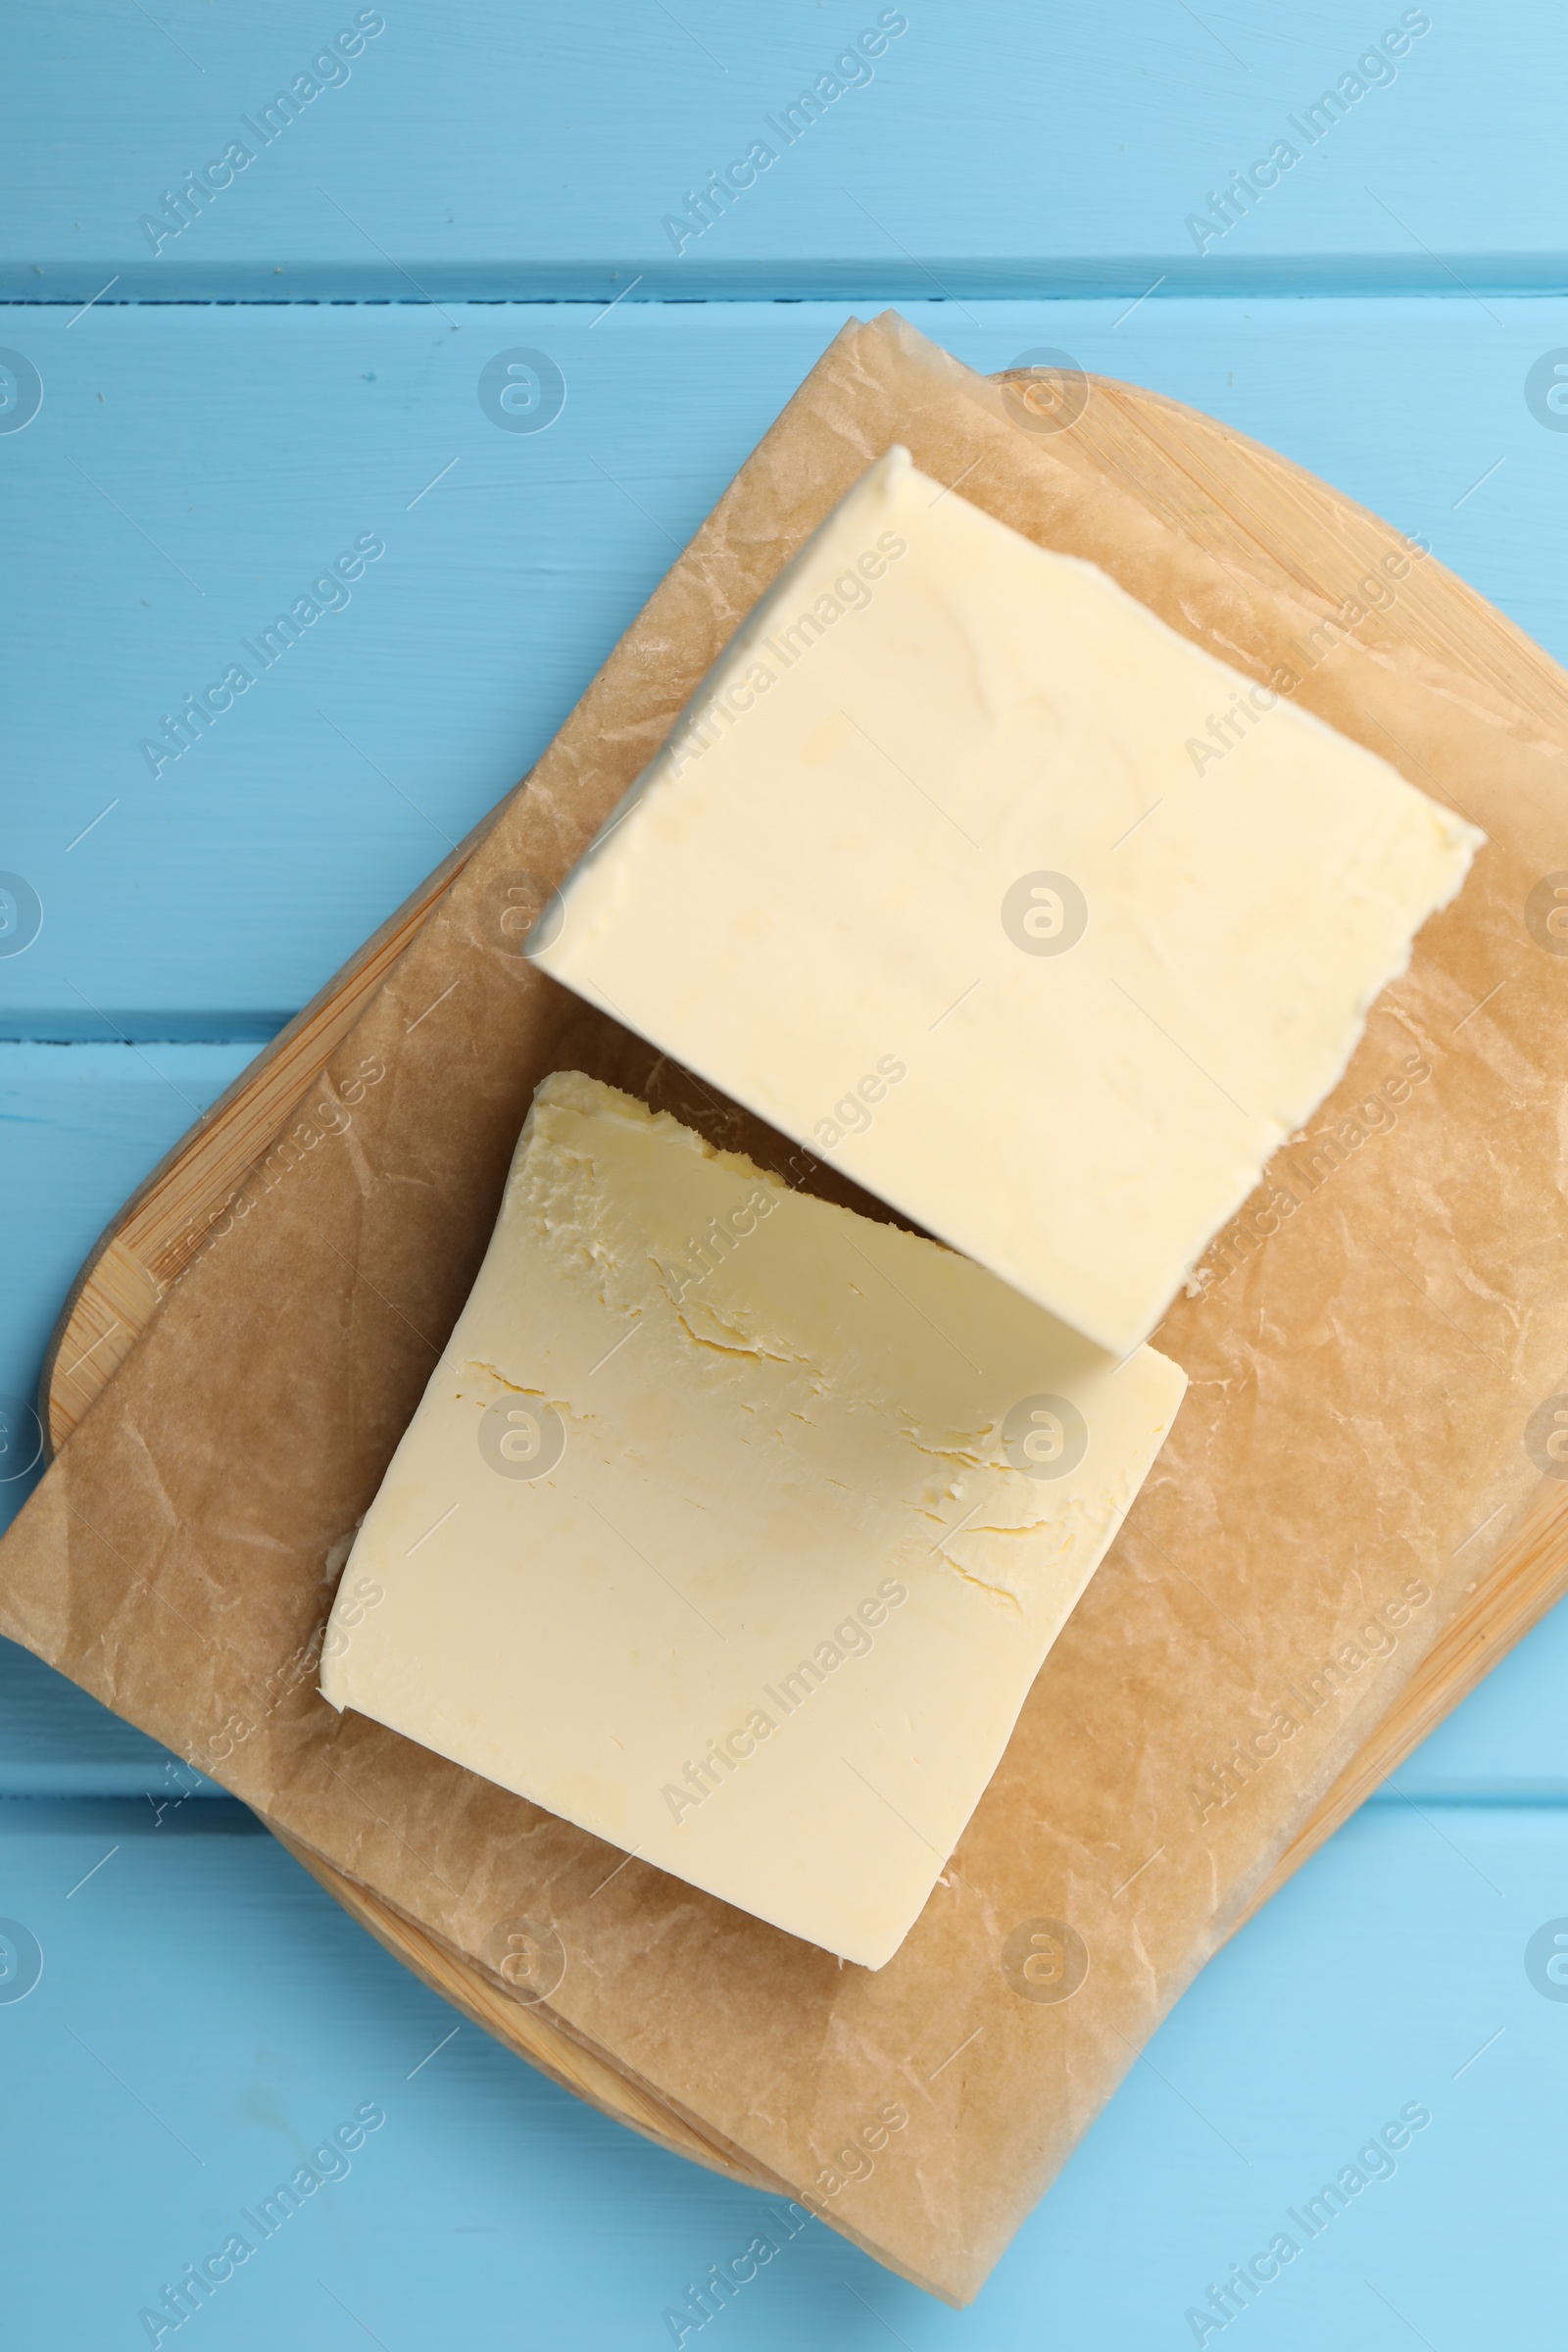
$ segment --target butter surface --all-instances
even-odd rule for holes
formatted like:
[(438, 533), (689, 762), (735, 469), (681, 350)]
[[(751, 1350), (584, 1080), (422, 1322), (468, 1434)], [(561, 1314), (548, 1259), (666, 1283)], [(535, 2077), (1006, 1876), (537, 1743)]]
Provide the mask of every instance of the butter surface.
[(530, 949), (542, 965), (917, 1221), (1118, 1354), (1148, 1335), (1214, 1232), (1247, 1198), (1268, 1158), (1342, 1077), (1374, 999), (1406, 965), (1414, 931), (1457, 891), (1483, 835), (1410, 786), (1386, 762), (1186, 641), (1093, 565), (1041, 549), (911, 467), (898, 448), (870, 467), (747, 622), (632, 795), (565, 885), (564, 909)]
[(323, 1650), (321, 1691), (777, 1927), (875, 1969), (888, 1961), (918, 1915), (996, 1766), (1035, 1675), (1146, 1476), (1186, 1388), (1181, 1370), (1148, 1348), (1117, 1364), (978, 1266), (930, 1242), (803, 1195), (624, 1095), (576, 1073), (558, 1073), (537, 1091), (483, 1268), (347, 1562)]

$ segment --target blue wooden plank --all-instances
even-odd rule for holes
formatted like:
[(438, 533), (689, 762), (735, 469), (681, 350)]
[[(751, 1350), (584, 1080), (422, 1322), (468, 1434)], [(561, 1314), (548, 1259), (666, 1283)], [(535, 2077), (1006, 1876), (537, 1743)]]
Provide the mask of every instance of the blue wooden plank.
[(155, 1822), (200, 1797), (222, 1796), (221, 1789), (18, 1645), (0, 1639), (0, 1798), (130, 1797), (147, 1801)]
[[(8, 314), (44, 382), (43, 408), (25, 430), (0, 436), (8, 555), (0, 591), (13, 662), (10, 768), (0, 791), (0, 863), (38, 893), (43, 928), (24, 954), (0, 956), (0, 1023), (15, 1035), (148, 1035), (263, 1033), (302, 1002), (536, 757), (600, 662), (846, 314), (840, 305), (624, 306), (617, 308), (208, 308)], [(996, 368), (1044, 344), (1203, 408), (1282, 449), (1415, 532), (1559, 655), (1568, 653), (1568, 601), (1556, 553), (1568, 514), (1568, 439), (1525, 382), (1542, 356), (1568, 344), (1568, 301), (911, 305), (916, 321), (980, 368)], [(547, 431), (501, 430), (478, 397), (485, 367), (517, 346), (544, 348), (564, 374), (565, 406)], [(253, 680), (179, 759), (138, 747), (236, 662)], [(252, 651), (275, 616), (305, 599), (330, 608), (268, 667)], [(353, 583), (310, 589), (362, 542), (383, 547)]]
[[(239, 2232), (251, 2250), (203, 2303), (201, 2336), (235, 2352), (336, 2352), (365, 2336), (388, 2348), (516, 2340), (569, 2352), (675, 2341), (662, 2314), (764, 2227), (768, 2201), (653, 2149), (532, 2075), (396, 1967), (236, 1807), (209, 1803), (154, 1823), (145, 1805), (0, 1805), (0, 1880), (16, 1956), (41, 1949), (41, 1975), (24, 1998), (0, 2001), (13, 2152), (7, 2218), (17, 2247), (0, 2292), (17, 2342), (73, 2346), (152, 2340), (138, 2315)], [(1568, 1815), (1496, 1811), (1464, 1817), (1455, 1842), (1409, 1814), (1361, 1816), (1205, 1972), (1151, 2045), (970, 2313), (951, 2314), (809, 2223), (705, 2330), (745, 2352), (816, 2344), (860, 2352), (894, 2334), (914, 2352), (1193, 2343), (1188, 2313), (1282, 2233), (1297, 2251), (1249, 2304), (1249, 2335), (1280, 2352), (1383, 2352), (1414, 2335), (1436, 2347), (1548, 2341), (1560, 2318), (1554, 2247), (1563, 2186), (1555, 2113), (1540, 2086), (1560, 2074), (1568, 2010), (1527, 1948), (1562, 1911)], [(260, 2204), (357, 2117), (372, 2128), (282, 2220)], [(1366, 2182), (1315, 2230), (1307, 2203), (1350, 2166)], [(1430, 2117), (1388, 2163), (1360, 2153), (1410, 2109)]]
[(253, 1045), (56, 1046), (0, 1043), (0, 1199), (5, 1201), (7, 1248), (0, 1312), (0, 1406), (4, 1435), (0, 1457), (0, 1529), (8, 1524), (34, 1483), (40, 1435), (31, 1408), (45, 1346), (72, 1281), (99, 1234), (138, 1183), (242, 1069), (256, 1051)]
[[(383, 11), (257, 0), (215, 12), (191, 0), (149, 9), (24, 0), (5, 16), (5, 293), (86, 300), (113, 275), (117, 293), (484, 295), (612, 294), (640, 275), (642, 292), (916, 297), (935, 276), (958, 295), (1144, 290), (1159, 274), (1187, 292), (1336, 285), (1449, 288), (1448, 270), (1486, 286), (1562, 287), (1565, 160), (1555, 103), (1565, 62), (1565, 24), (1552, 0), (1514, 0), (1505, 30), (1474, 0), (1437, 10), (1323, 0), (1308, 14), (1275, 0), (1233, 11), (1140, 5), (1077, 13), (996, 0), (979, 9), (864, 6), (736, 16), (713, 1), (594, 0), (569, 12), (409, 0)], [(729, 181), (702, 219), (688, 210), (721, 172)]]

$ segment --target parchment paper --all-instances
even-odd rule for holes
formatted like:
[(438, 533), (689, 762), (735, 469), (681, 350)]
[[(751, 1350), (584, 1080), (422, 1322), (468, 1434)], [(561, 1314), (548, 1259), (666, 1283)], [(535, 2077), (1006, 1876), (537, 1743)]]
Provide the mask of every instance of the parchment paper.
[[(1568, 976), (1535, 887), (1568, 863), (1562, 745), (1460, 671), (1367, 633), (1319, 661), (1302, 653), (1322, 610), (1261, 555), (1217, 562), (1183, 536), (1159, 484), (1136, 500), (1067, 465), (1061, 436), (1021, 426), (1016, 403), (890, 318), (841, 334), (729, 490), (335, 1057), (301, 1122), (213, 1234), (0, 1546), (0, 1626), (445, 1939), (493, 1967), (498, 1925), (524, 1916), (558, 1936), (566, 1966), (545, 2011), (787, 2182), (835, 2228), (952, 2301), (970, 2297), (1144, 2043), (1516, 1526), (1550, 1464), (1538, 1410), (1568, 1384), (1568, 1282), (1562, 1022)], [(921, 467), (1045, 544), (1092, 558), (1175, 625), (1263, 679), (1290, 668), (1301, 699), (1492, 833), (1458, 903), (1423, 932), (1410, 975), (1380, 1000), (1345, 1086), (1275, 1167), (1155, 1338), (1193, 1381), (1173, 1440), (1037, 1684), (996, 1780), (902, 1953), (874, 1976), (808, 1947), (633, 1861), (578, 1831), (316, 1695), (315, 1655), (343, 1556), (479, 1263), (532, 1088), (554, 1066), (583, 1067), (839, 1199), (844, 1188), (527, 965), (518, 940), (762, 589), (866, 464), (898, 438)]]

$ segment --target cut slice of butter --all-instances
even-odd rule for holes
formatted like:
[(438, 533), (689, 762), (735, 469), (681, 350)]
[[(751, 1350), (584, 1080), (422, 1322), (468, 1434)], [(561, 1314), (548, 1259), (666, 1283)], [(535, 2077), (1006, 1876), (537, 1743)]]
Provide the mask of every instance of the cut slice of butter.
[(1140, 1488), (1179, 1405), (1186, 1376), (1147, 1348), (1119, 1365), (982, 1269), (929, 1241), (803, 1195), (612, 1088), (564, 1072), (538, 1089), (480, 1274), (347, 1562), (324, 1646), (321, 1692), (779, 1928), (875, 1969), (890, 1959), (919, 1913), (996, 1767), (1034, 1677)]
[(1482, 834), (1408, 785), (1389, 764), (1195, 647), (1089, 564), (1045, 551), (916, 470), (897, 447), (864, 474), (747, 622), (619, 812), (570, 879), (530, 948), (540, 964), (903, 1211), (1118, 1354), (1150, 1332), (1208, 1241), (1345, 1070), (1375, 996), (1406, 966), (1414, 931), (1457, 891)]

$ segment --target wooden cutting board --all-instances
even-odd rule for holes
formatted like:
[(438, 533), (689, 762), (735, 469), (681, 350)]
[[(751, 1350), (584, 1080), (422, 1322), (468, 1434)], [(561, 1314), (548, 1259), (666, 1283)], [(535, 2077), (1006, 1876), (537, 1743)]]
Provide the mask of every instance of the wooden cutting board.
[[(220, 1209), (262, 1159), (383, 979), (489, 828), (490, 817), (453, 853), (157, 1167), (97, 1243), (67, 1299), (45, 1359), (39, 1408), (49, 1451), (58, 1450), (126, 1355)], [(1069, 462), (1089, 476), (1131, 491), (1203, 550), (1254, 577), (1270, 575), (1327, 612), (1341, 608), (1348, 580), (1372, 567), (1388, 544), (1388, 526), (1321, 482), (1210, 418), (1131, 385), (1034, 376), (1029, 396)], [(469, 1961), (293, 1838), (286, 1846), (390, 1951), (475, 2023), (590, 2103), (677, 2153), (778, 2194), (788, 2187), (539, 2014), (504, 1980)], [(1568, 1589), (1568, 1523), (1561, 1510), (1533, 1520), (1510, 1544), (1258, 1891), (1250, 1916)], [(1376, 623), (1381, 635), (1473, 680), (1485, 702), (1568, 745), (1568, 677), (1499, 612), (1434, 563), (1419, 565)]]

